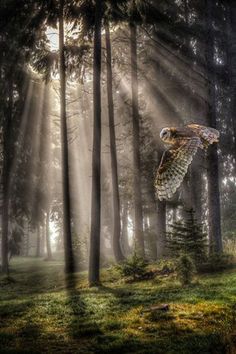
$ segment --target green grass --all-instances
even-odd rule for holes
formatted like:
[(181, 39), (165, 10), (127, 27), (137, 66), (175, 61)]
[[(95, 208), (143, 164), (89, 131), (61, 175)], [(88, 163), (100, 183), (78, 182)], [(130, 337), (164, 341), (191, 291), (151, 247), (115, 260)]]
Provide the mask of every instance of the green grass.
[[(157, 277), (153, 280), (139, 282), (128, 284), (119, 279), (119, 275), (113, 270), (102, 270), (102, 286), (91, 288), (87, 286), (86, 273), (77, 273), (73, 279), (65, 278), (62, 263), (58, 261), (50, 262), (30, 258), (24, 259), (13, 259), (11, 267), (11, 278), (0, 277), (0, 353), (99, 353), (104, 354), (109, 353), (188, 354), (192, 353), (197, 354), (213, 353), (218, 354), (228, 353), (229, 347), (232, 352), (235, 329), (236, 301), (236, 270), (234, 269), (217, 274), (198, 277), (193, 285), (186, 287), (181, 286), (173, 275), (168, 277)], [(159, 314), (150, 310), (151, 306), (163, 303), (169, 304), (171, 310)]]

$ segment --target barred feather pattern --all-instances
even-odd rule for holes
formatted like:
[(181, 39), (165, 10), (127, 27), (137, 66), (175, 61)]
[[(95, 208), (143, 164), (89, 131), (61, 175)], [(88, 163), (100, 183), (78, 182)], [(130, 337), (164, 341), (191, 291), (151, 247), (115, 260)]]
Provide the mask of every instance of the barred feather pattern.
[(192, 161), (193, 157), (197, 153), (198, 148), (202, 146), (202, 140), (197, 136), (189, 138), (182, 138), (181, 141), (177, 141), (176, 145), (172, 146), (170, 150), (168, 150), (164, 153), (159, 167), (157, 173), (155, 181), (155, 185), (157, 193), (159, 200), (167, 199), (172, 197), (181, 184), (187, 172), (188, 168)]
[(201, 148), (207, 148), (209, 145), (219, 141), (219, 131), (215, 129), (210, 127), (206, 127), (201, 125), (195, 124), (191, 124), (186, 126), (191, 129), (194, 132), (201, 138), (202, 144)]

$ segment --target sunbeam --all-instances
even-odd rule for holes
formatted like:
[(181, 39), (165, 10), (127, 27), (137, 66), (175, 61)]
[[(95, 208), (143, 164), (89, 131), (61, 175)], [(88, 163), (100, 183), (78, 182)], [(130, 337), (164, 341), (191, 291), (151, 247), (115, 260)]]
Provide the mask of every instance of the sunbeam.
[(236, 96), (236, 2), (229, 0), (173, 0), (105, 0), (51, 0), (1, 0), (0, 5), (0, 216), (0, 353), (151, 353), (160, 354), (235, 353), (236, 221), (236, 122), (235, 118)]

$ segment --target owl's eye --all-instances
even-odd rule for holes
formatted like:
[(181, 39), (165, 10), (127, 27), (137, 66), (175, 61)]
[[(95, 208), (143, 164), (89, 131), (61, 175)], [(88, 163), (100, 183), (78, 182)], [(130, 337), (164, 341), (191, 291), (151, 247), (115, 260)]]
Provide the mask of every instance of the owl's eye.
[(165, 129), (162, 130), (160, 134), (160, 138), (164, 140), (167, 140), (168, 139), (170, 134), (169, 130), (165, 128)]
[(169, 132), (167, 131), (163, 131), (162, 134), (162, 138), (165, 138), (169, 136)]

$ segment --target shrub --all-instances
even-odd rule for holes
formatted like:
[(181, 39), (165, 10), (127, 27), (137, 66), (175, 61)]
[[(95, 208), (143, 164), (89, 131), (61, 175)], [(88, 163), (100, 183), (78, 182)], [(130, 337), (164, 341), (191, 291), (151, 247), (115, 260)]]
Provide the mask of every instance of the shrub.
[(148, 263), (141, 257), (135, 252), (134, 253), (134, 254), (121, 263), (116, 266), (120, 274), (124, 277), (131, 277), (134, 281), (143, 277), (146, 272), (146, 270)]
[(204, 273), (221, 271), (222, 270), (231, 268), (234, 266), (235, 266), (234, 258), (232, 255), (226, 254), (219, 254), (215, 253), (209, 255), (207, 261), (202, 263), (199, 267), (199, 272)]
[(164, 258), (166, 259), (162, 259), (157, 262), (157, 266), (159, 270), (159, 272), (164, 274), (168, 273), (170, 274), (175, 272), (175, 262), (174, 258)]
[(223, 242), (223, 246), (224, 252), (228, 254), (228, 253), (233, 255), (236, 256), (236, 232), (229, 232), (224, 234)]
[(187, 254), (184, 254), (179, 257), (179, 258), (176, 265), (177, 276), (182, 285), (187, 285), (191, 284), (193, 277), (193, 276), (195, 272), (195, 268), (194, 264), (192, 260)]
[(207, 257), (207, 241), (206, 234), (203, 230), (203, 224), (198, 223), (194, 215), (194, 211), (191, 209), (185, 211), (187, 215), (187, 219), (180, 221), (174, 223), (169, 226), (170, 231), (166, 233), (167, 241), (167, 246), (170, 251), (170, 255), (174, 257), (179, 256), (183, 253), (189, 255), (193, 261), (197, 270), (202, 263), (206, 261)]

